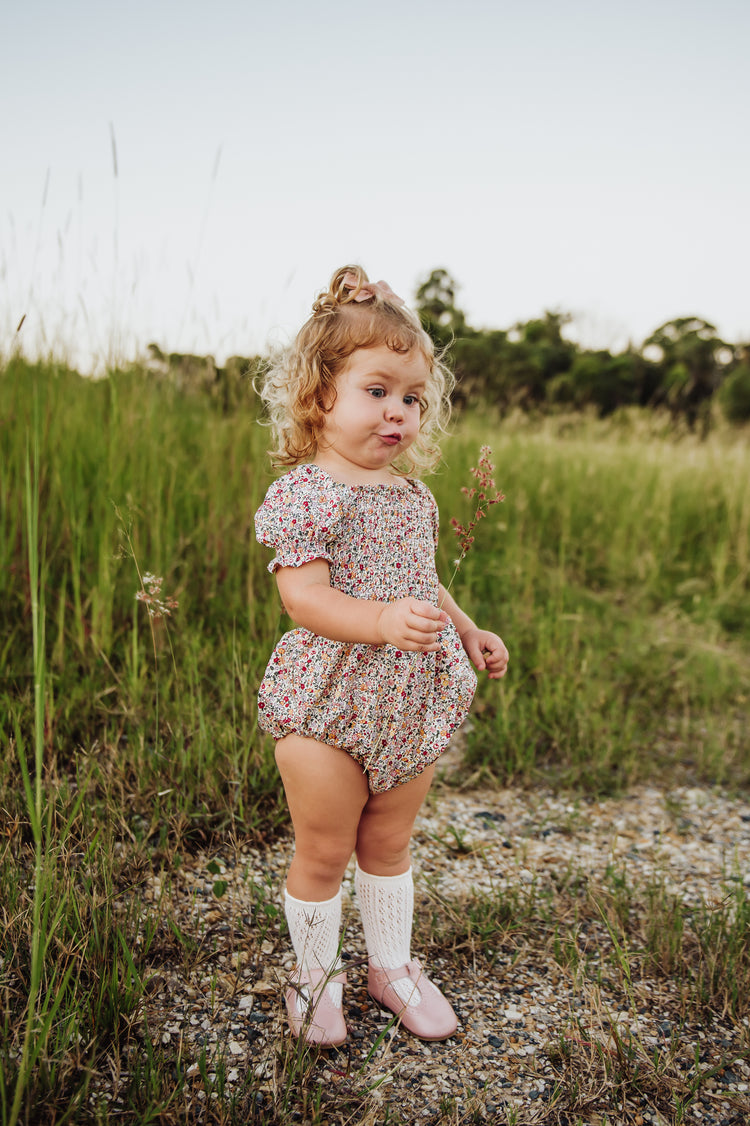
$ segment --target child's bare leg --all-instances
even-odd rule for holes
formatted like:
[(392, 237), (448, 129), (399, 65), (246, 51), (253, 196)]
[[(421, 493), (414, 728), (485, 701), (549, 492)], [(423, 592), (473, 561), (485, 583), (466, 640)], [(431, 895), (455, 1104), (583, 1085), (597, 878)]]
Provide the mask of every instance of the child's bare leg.
[(362, 815), (357, 840), (357, 865), (355, 883), (369, 959), (368, 990), (379, 1003), (399, 1015), (405, 1027), (425, 1039), (442, 1039), (453, 1034), (458, 1024), (451, 1005), (411, 957), (411, 936), (414, 896), (409, 847), (414, 821), (431, 782), (434, 768), (429, 768), (414, 779), (385, 793), (371, 796)]
[(338, 892), (347, 865), (355, 848), (360, 817), (369, 797), (367, 781), (362, 769), (347, 753), (311, 739), (290, 735), (279, 741), (276, 747), (276, 760), (284, 786), (295, 835), (295, 853), (287, 878), (287, 892), (299, 900), (312, 901), (327, 900)]
[(370, 959), (379, 967), (398, 968), (409, 963), (413, 905), (413, 885), (410, 860), (410, 842), (415, 818), (432, 780), (435, 768), (431, 767), (410, 781), (384, 793), (372, 795), (361, 817), (357, 841), (357, 865), (355, 875), (355, 885)]
[(285, 996), (290, 1027), (294, 1035), (322, 1045), (340, 1044), (347, 1036), (342, 1006), (342, 993), (345, 976), (337, 966), (341, 917), (341, 880), (354, 848), (358, 821), (369, 793), (362, 770), (346, 753), (316, 741), (290, 735), (277, 743), (276, 759), (284, 785), (295, 834), (295, 855), (290, 867), (284, 896), (285, 914), (298, 963)]
[(434, 773), (434, 766), (430, 766), (410, 781), (382, 793), (370, 795), (359, 820), (356, 842), (357, 858), (360, 868), (369, 873), (380, 876), (389, 876), (401, 874), (407, 871), (410, 865), (410, 842), (416, 817), (430, 786)]

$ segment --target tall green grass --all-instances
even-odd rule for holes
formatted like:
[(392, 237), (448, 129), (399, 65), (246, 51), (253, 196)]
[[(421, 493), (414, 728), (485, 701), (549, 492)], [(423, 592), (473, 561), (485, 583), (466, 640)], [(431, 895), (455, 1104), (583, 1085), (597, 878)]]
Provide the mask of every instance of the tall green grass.
[[(95, 745), (99, 784), (123, 784), (147, 810), (150, 824), (179, 815), (210, 825), (264, 818), (274, 810), (276, 783), (269, 748), (257, 733), (254, 700), (257, 682), (283, 622), (264, 551), (254, 543), (253, 515), (271, 478), (264, 429), (258, 425), (251, 394), (245, 407), (227, 414), (206, 398), (182, 395), (137, 367), (94, 383), (62, 368), (11, 361), (0, 376), (1, 450), (0, 490), (0, 738), (5, 746), (33, 730), (33, 676), (28, 554), (23, 536), (25, 450), (34, 426), (39, 446), (40, 537), (45, 559), (45, 657), (49, 667), (44, 722), (45, 761), (68, 775)], [(477, 700), (468, 763), (488, 778), (545, 777), (607, 790), (677, 763), (710, 781), (747, 781), (750, 760), (743, 722), (750, 693), (750, 455), (746, 438), (734, 431), (702, 441), (661, 431), (662, 421), (628, 414), (603, 424), (589, 419), (501, 420), (469, 415), (457, 421), (441, 471), (431, 479), (443, 516), (442, 573), (449, 576), (456, 551), (448, 520), (466, 515), (461, 489), (482, 443), (490, 443), (505, 501), (482, 524), (452, 588), (465, 608), (504, 637), (513, 657), (506, 683), (483, 684)], [(155, 650), (144, 607), (135, 601), (140, 570), (159, 574), (180, 608), (156, 632)], [(0, 781), (11, 795), (18, 779), (15, 759), (4, 756)]]
[[(283, 621), (263, 550), (253, 540), (253, 515), (272, 477), (252, 395), (231, 414), (205, 398), (184, 395), (136, 367), (94, 382), (53, 364), (30, 364), (17, 357), (0, 370), (0, 944), (0, 1110), (3, 1126), (18, 1122), (106, 1121), (106, 1112), (86, 1108), (91, 1079), (130, 1051), (130, 1019), (144, 990), (143, 971), (159, 920), (141, 920), (122, 903), (135, 901), (143, 873), (220, 834), (268, 836), (285, 815), (270, 744), (257, 730), (254, 693)], [(490, 444), (505, 501), (482, 524), (451, 590), (466, 609), (505, 638), (513, 658), (506, 682), (481, 684), (469, 732), (462, 780), (545, 782), (603, 793), (658, 774), (740, 786), (750, 781), (750, 751), (745, 722), (750, 694), (750, 455), (746, 435), (715, 435), (704, 442), (662, 431), (661, 420), (628, 415), (603, 423), (587, 419), (505, 419), (466, 414), (445, 446), (445, 465), (430, 481), (443, 513), (442, 574), (449, 577), (456, 550), (448, 521), (467, 516), (461, 491), (482, 444)], [(179, 1078), (146, 1037), (132, 1074), (131, 1121), (155, 1120), (179, 1099)], [(165, 593), (180, 602), (171, 617), (152, 623), (135, 596), (145, 571), (163, 576)]]
[[(22, 469), (35, 401), (39, 412), (41, 534), (46, 558), (47, 655), (49, 670), (45, 728), (46, 759), (65, 772), (96, 744), (102, 771), (109, 763), (118, 775), (130, 774), (141, 794), (172, 790), (150, 806), (153, 814), (202, 810), (210, 820), (241, 813), (256, 781), (256, 795), (269, 785), (255, 777), (263, 759), (255, 731), (254, 691), (268, 645), (278, 629), (279, 617), (260, 553), (253, 550), (252, 517), (270, 478), (263, 456), (264, 435), (249, 412), (224, 418), (201, 400), (180, 398), (135, 370), (93, 384), (69, 372), (15, 362), (2, 374), (2, 505), (0, 509), (0, 627), (4, 641), (0, 661), (0, 738), (7, 745), (14, 737), (14, 725), (30, 730), (32, 676), (27, 554), (23, 540)], [(157, 634), (164, 651), (155, 658), (145, 609), (134, 600), (139, 587), (138, 568), (164, 576), (165, 590), (181, 604), (168, 624), (175, 657), (170, 657), (163, 627)], [(159, 731), (155, 730), (156, 692), (160, 695)]]
[[(750, 454), (746, 436), (720, 435), (706, 441), (660, 433), (659, 419), (626, 414), (605, 424), (584, 419), (532, 422), (520, 415), (494, 426), (468, 418), (446, 452), (448, 466), (436, 484), (444, 512), (456, 511), (455, 478), (465, 480), (480, 440), (493, 440), (497, 480), (507, 500), (479, 525), (477, 547), (466, 559), (454, 589), (469, 611), (492, 622), (512, 649), (512, 668), (502, 691), (482, 685), (469, 758), (483, 773), (505, 778), (539, 773), (605, 790), (679, 766), (709, 781), (747, 782), (750, 756), (745, 720), (750, 693)], [(443, 536), (442, 553), (447, 567), (451, 546), (449, 533)]]

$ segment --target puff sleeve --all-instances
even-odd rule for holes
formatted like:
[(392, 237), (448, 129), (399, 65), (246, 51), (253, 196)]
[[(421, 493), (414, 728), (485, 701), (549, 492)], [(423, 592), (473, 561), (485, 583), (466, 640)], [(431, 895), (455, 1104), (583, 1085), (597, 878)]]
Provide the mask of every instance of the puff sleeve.
[(256, 537), (259, 542), (274, 549), (277, 553), (267, 568), (272, 572), (281, 567), (296, 567), (320, 558), (332, 563), (331, 546), (338, 536), (341, 519), (341, 504), (333, 481), (314, 465), (304, 465), (296, 468), (272, 484), (255, 516)]

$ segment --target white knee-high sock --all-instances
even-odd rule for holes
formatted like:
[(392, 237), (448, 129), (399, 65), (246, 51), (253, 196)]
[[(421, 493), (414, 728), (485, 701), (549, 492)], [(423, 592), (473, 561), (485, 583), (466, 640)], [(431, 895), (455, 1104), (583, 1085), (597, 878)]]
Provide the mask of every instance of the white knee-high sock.
[[(334, 970), (339, 952), (339, 937), (342, 909), (341, 888), (330, 900), (319, 902), (309, 902), (296, 899), (285, 890), (284, 897), (285, 913), (292, 943), (299, 965), (303, 970), (321, 969), (327, 972)], [(332, 1000), (337, 1004), (341, 1004), (342, 988), (341, 983), (329, 983), (328, 988)]]
[[(366, 873), (357, 865), (355, 871), (355, 886), (368, 955), (376, 966), (387, 969), (398, 969), (411, 960), (411, 936), (414, 900), (414, 890), (411, 867), (403, 874), (385, 877)], [(420, 998), (411, 981), (407, 978), (392, 985), (404, 1002), (418, 1003)]]

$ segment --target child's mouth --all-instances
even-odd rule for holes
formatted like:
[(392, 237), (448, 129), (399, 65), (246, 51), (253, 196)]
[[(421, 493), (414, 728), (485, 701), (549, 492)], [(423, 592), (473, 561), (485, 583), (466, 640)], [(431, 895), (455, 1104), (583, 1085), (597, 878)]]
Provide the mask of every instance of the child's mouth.
[(391, 434), (381, 435), (381, 439), (388, 445), (396, 445), (401, 441), (401, 437), (400, 433), (395, 433)]

